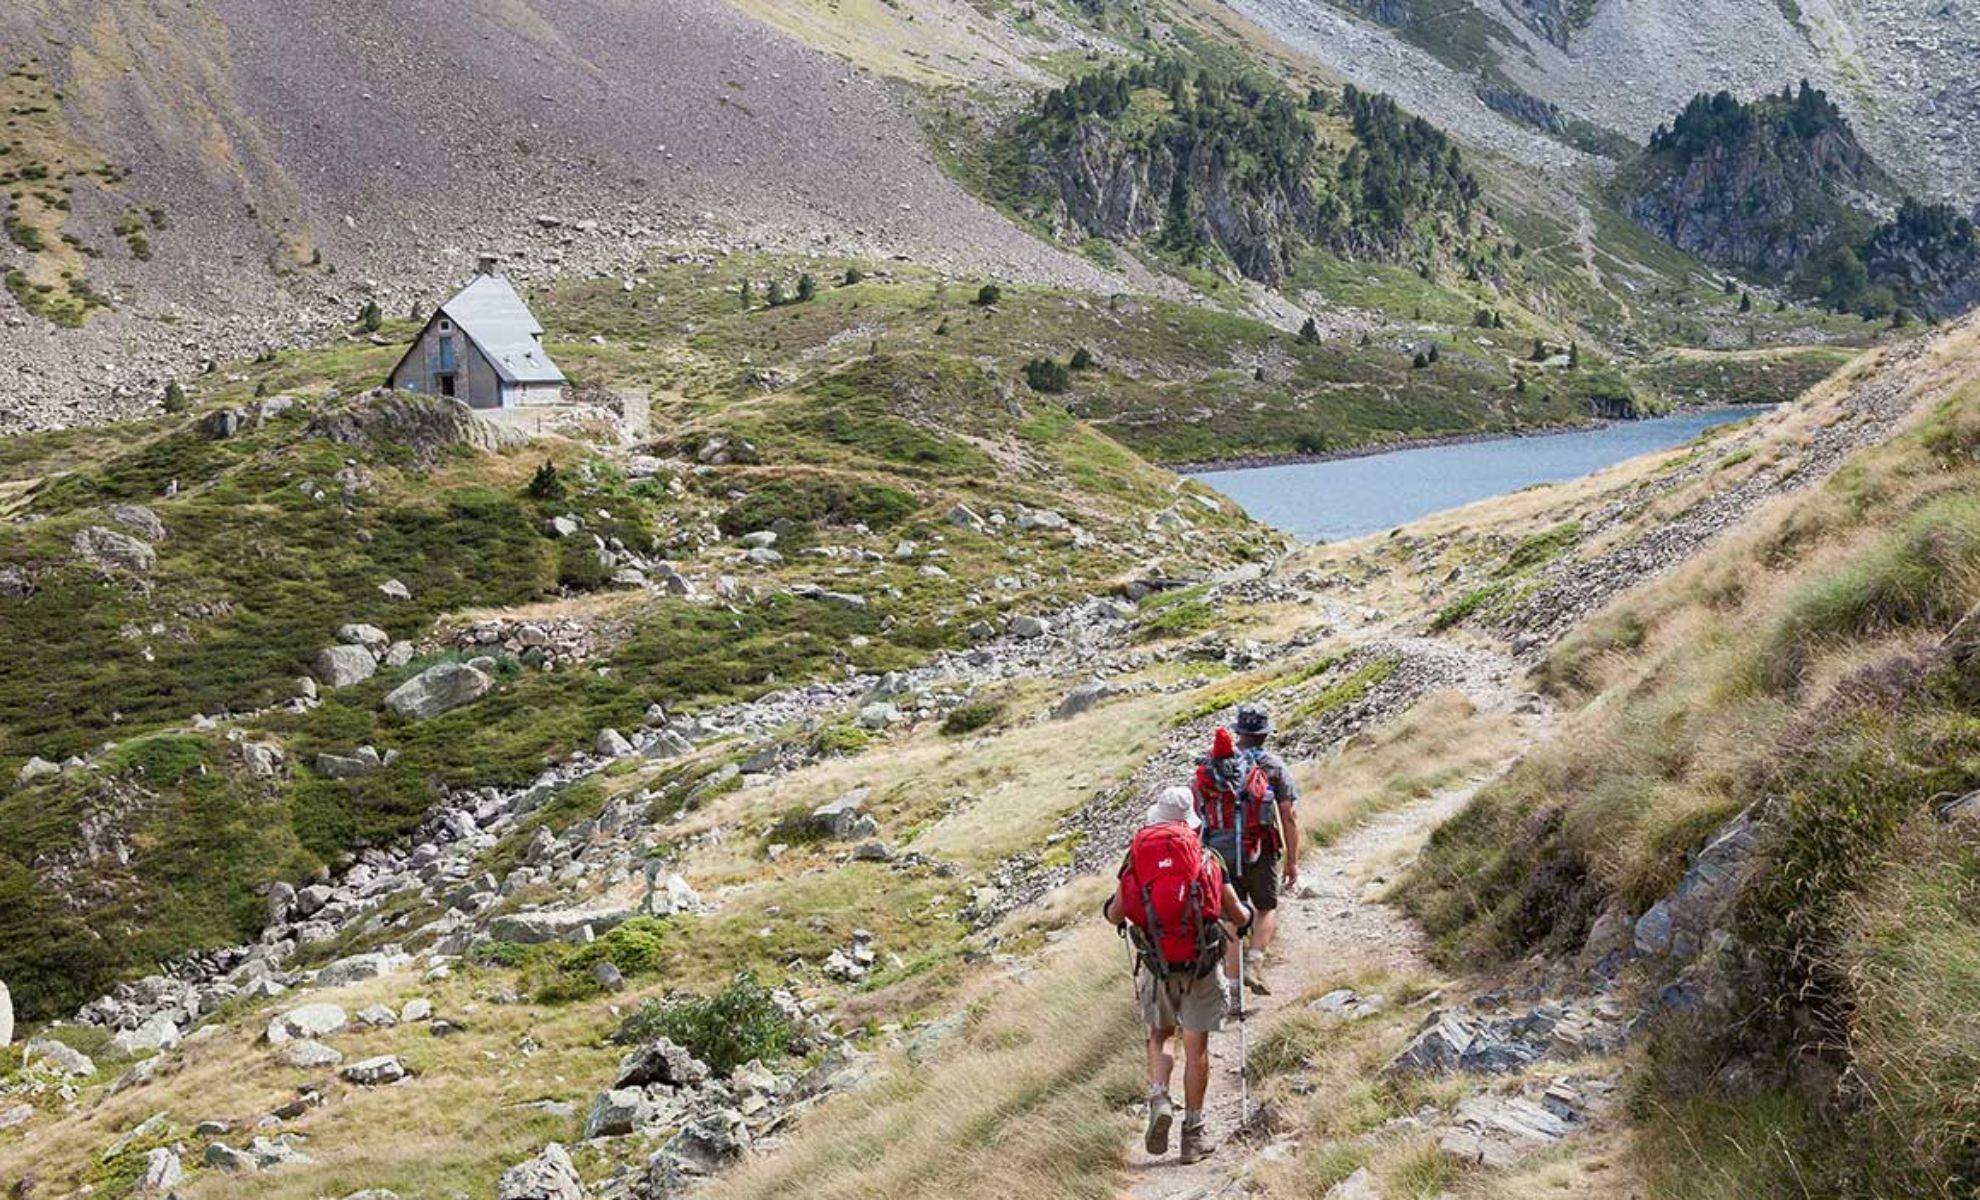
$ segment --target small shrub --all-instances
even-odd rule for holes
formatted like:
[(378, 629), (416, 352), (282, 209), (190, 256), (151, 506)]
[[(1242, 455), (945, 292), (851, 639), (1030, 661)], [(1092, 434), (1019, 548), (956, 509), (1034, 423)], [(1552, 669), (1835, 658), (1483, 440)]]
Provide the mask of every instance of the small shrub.
[(1028, 385), (1035, 391), (1041, 393), (1063, 393), (1070, 387), (1070, 373), (1064, 365), (1048, 358), (1037, 358), (1027, 363), (1023, 370)]
[(1303, 323), (1297, 335), (1297, 340), (1300, 344), (1309, 345), (1319, 344), (1320, 338), (1316, 322), (1313, 317), (1308, 316)]
[(526, 488), (526, 493), (530, 498), (541, 501), (553, 501), (562, 500), (566, 495), (566, 489), (555, 463), (546, 460), (536, 470)]
[(365, 333), (377, 333), (381, 327), (383, 319), (381, 309), (375, 300), (368, 300), (361, 309), (357, 320)]
[(581, 974), (588, 978), (590, 969), (598, 962), (610, 962), (626, 979), (657, 973), (664, 964), (665, 937), (668, 928), (666, 922), (660, 918), (641, 916), (624, 922), (589, 944), (576, 949), (563, 963), (562, 969), (565, 974)]
[(784, 1057), (796, 1033), (768, 990), (750, 972), (741, 972), (720, 992), (710, 997), (692, 997), (665, 1002), (649, 1001), (624, 1021), (613, 1039), (622, 1044), (637, 1044), (663, 1038), (673, 1041), (707, 1064), (713, 1073), (720, 1077), (753, 1060), (773, 1062)]
[(564, 546), (559, 561), (558, 582), (561, 587), (576, 591), (595, 591), (605, 586), (610, 579), (611, 573), (594, 546), (589, 541), (582, 543), (572, 542)]
[(1080, 347), (1074, 351), (1068, 363), (1069, 370), (1080, 371), (1091, 369), (1094, 361), (1092, 353), (1086, 347)]
[(1001, 288), (994, 284), (985, 284), (980, 287), (975, 300), (975, 304), (980, 307), (990, 307), (999, 303), (1001, 299)]
[(165, 389), (162, 404), (163, 410), (169, 414), (176, 414), (184, 412), (188, 406), (188, 401), (183, 388), (179, 383), (173, 381), (168, 383)]
[(857, 267), (848, 267), (845, 272), (842, 281), (842, 286), (855, 286), (863, 281), (865, 276)]
[(948, 736), (963, 736), (984, 728), (998, 720), (1003, 714), (1004, 708), (1001, 703), (989, 701), (977, 701), (964, 704), (950, 711), (940, 727), (941, 733)]
[(816, 296), (816, 280), (810, 273), (803, 273), (799, 279), (796, 291), (796, 301), (802, 303), (811, 301)]

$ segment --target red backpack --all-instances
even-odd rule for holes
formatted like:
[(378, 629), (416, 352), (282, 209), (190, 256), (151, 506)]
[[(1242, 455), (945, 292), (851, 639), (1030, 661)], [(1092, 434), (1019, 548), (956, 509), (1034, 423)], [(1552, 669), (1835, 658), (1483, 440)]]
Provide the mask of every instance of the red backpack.
[(1181, 970), (1198, 979), (1216, 969), (1222, 957), (1222, 930), (1217, 921), (1222, 907), (1223, 879), (1214, 859), (1206, 857), (1196, 831), (1180, 821), (1143, 827), (1132, 839), (1120, 874), (1119, 893), (1123, 915), (1138, 933), (1136, 941), (1140, 961), (1162, 980)]
[(1233, 851), (1240, 798), (1243, 804), (1243, 861), (1249, 864), (1268, 850), (1276, 850), (1280, 844), (1273, 790), (1270, 781), (1254, 754), (1239, 751), (1228, 729), (1217, 729), (1210, 756), (1198, 760), (1192, 788), (1204, 829), (1204, 839), (1214, 845), (1221, 841)]

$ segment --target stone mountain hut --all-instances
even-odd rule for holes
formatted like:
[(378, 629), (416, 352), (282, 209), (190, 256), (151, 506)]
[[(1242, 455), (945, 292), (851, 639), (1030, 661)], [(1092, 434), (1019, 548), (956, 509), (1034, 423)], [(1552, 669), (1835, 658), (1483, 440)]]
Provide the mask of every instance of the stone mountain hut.
[(541, 346), (543, 329), (504, 275), (496, 272), (496, 258), (483, 256), (473, 281), (437, 309), (391, 374), (388, 385), (394, 390), (458, 398), (477, 410), (556, 403), (567, 380)]

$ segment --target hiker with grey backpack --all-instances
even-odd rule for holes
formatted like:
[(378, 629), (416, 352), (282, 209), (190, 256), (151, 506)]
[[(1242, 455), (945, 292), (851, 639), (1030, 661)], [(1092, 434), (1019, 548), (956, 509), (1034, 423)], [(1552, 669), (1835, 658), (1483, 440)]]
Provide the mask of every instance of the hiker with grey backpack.
[(1240, 939), (1253, 916), (1224, 877), (1221, 861), (1204, 847), (1190, 789), (1178, 786), (1164, 790), (1151, 805), (1124, 858), (1116, 891), (1106, 902), (1102, 914), (1128, 937), (1135, 953), (1137, 995), (1148, 1034), (1147, 1048), (1150, 1088), (1145, 1146), (1150, 1155), (1166, 1154), (1174, 1112), (1170, 1089), (1176, 1063), (1168, 1044), (1179, 1032), (1184, 1062), (1184, 1111), (1179, 1162), (1191, 1165), (1214, 1152), (1203, 1117), (1210, 1072), (1209, 1037), (1221, 1027), (1229, 1002), (1220, 976), (1226, 945)]

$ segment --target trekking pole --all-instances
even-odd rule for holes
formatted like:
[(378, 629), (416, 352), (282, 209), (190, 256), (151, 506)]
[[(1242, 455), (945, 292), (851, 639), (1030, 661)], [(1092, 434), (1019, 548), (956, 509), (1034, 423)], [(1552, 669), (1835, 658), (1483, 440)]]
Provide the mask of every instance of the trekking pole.
[[(1248, 1041), (1248, 1000), (1245, 988), (1245, 970), (1246, 946), (1241, 938), (1238, 948), (1238, 996), (1239, 1010), (1241, 1107), (1238, 1126), (1241, 1131), (1247, 1128), (1250, 1121)], [(1239, 880), (1243, 880), (1245, 855), (1243, 818), (1244, 812), (1244, 798), (1241, 787), (1234, 795), (1235, 870)], [(1251, 907), (1252, 902), (1247, 892), (1244, 897), (1247, 907)], [(1256, 921), (1256, 914), (1253, 908), (1251, 921)]]

